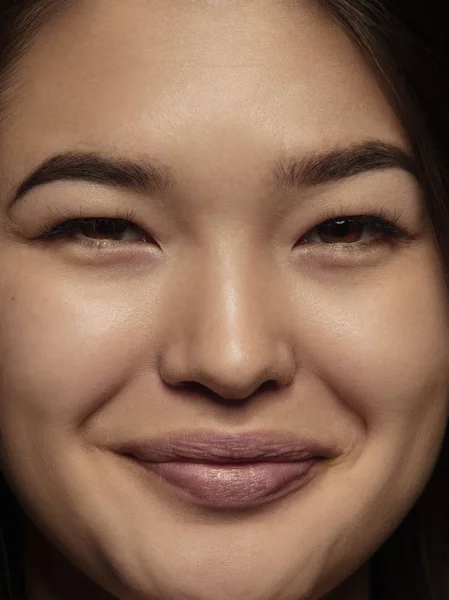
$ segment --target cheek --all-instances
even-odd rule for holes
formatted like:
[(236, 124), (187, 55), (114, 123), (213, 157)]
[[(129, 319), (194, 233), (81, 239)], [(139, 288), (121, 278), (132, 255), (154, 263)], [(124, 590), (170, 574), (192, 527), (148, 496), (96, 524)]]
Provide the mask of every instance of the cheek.
[[(120, 387), (140, 369), (150, 370), (169, 326), (164, 315), (172, 297), (167, 286), (152, 275), (139, 277), (133, 283), (117, 278), (100, 278), (87, 270), (77, 275), (68, 268), (40, 263), (28, 255), (14, 268), (2, 270), (0, 317), (2, 330), (0, 345), (3, 410), (20, 409), (22, 416), (63, 424), (86, 416), (98, 405), (115, 396)], [(290, 312), (292, 340), (304, 372), (315, 373), (322, 384), (317, 393), (323, 395), (322, 383), (331, 389), (331, 399), (339, 398), (349, 404), (374, 426), (400, 419), (420, 418), (421, 412), (427, 409), (436, 387), (449, 384), (447, 341), (449, 330), (446, 295), (434, 256), (421, 252), (419, 261), (413, 260), (388, 272), (387, 268), (371, 275), (353, 272), (346, 276), (329, 277), (327, 281), (297, 277), (283, 306)]]
[[(145, 334), (142, 333), (142, 309), (138, 307), (124, 284), (101, 282), (93, 276), (73, 278), (50, 275), (51, 270), (39, 269), (40, 277), (34, 276), (31, 268), (17, 281), (4, 292), (0, 312), (2, 331), (0, 346), (2, 381), (1, 401), (3, 413), (46, 426), (73, 426), (110, 398), (114, 397), (122, 385), (130, 378), (143, 342), (150, 343), (153, 332), (148, 318)], [(151, 315), (151, 298), (147, 310)]]
[(435, 260), (427, 260), (423, 252), (419, 261), (411, 261), (399, 270), (364, 276), (326, 286), (326, 293), (315, 294), (312, 312), (300, 318), (307, 322), (307, 340), (305, 344), (319, 379), (330, 387), (333, 398), (339, 398), (361, 417), (370, 431), (406, 428), (413, 425), (421, 428), (423, 416), (441, 410), (449, 385), (449, 356), (447, 346), (449, 327), (446, 292), (442, 275)]
[[(3, 414), (2, 429), (17, 420), (48, 426), (74, 426), (118, 393), (123, 385), (143, 370), (154, 371), (158, 353), (170, 324), (164, 316), (170, 303), (169, 286), (155, 280), (153, 275), (138, 277), (132, 284), (127, 280), (100, 278), (87, 270), (77, 274), (70, 268), (40, 263), (28, 255), (14, 268), (2, 270), (0, 320), (2, 328), (0, 347), (2, 379), (1, 408)], [(330, 276), (325, 280), (297, 277), (283, 306), (290, 312), (292, 342), (309, 384), (315, 374), (317, 398), (324, 398), (323, 386), (329, 391), (328, 414), (343, 402), (372, 428), (415, 424), (432, 409), (436, 391), (449, 386), (447, 339), (449, 331), (445, 291), (435, 259), (421, 252), (419, 261), (414, 260), (400, 267), (373, 270), (373, 274), (354, 270), (347, 275)], [(316, 410), (324, 408), (317, 399)]]

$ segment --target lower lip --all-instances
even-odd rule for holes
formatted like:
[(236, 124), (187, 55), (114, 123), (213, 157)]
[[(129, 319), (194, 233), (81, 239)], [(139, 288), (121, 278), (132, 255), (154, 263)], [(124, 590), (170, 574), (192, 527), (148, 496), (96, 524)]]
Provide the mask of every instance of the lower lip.
[(302, 461), (285, 463), (268, 462), (229, 464), (219, 464), (188, 462), (150, 462), (132, 459), (147, 470), (157, 475), (171, 485), (185, 493), (193, 500), (202, 505), (218, 508), (242, 509), (261, 505), (282, 497), (298, 489), (307, 483), (313, 476), (314, 466), (323, 460), (318, 457)]

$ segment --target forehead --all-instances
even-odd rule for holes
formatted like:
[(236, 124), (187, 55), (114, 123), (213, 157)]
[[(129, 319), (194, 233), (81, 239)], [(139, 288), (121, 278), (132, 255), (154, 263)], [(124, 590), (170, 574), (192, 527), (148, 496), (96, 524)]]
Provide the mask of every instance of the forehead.
[[(253, 156), (273, 148), (314, 150), (377, 137), (396, 143), (404, 137), (398, 122), (365, 58), (332, 19), (313, 1), (284, 2), (273, 0), (228, 1), (224, 0), (77, 0), (41, 31), (31, 51), (21, 60), (13, 136), (6, 137), (10, 161), (18, 151), (22, 162), (36, 163), (50, 154), (71, 149), (106, 150), (124, 153), (170, 152), (173, 159), (197, 152), (209, 158), (211, 150), (226, 157), (230, 149), (248, 151)], [(258, 150), (253, 149), (256, 135)]]

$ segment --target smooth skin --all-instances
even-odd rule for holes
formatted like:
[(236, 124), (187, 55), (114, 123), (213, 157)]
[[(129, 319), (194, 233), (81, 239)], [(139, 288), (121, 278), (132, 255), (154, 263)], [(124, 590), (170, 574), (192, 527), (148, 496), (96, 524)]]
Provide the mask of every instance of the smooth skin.
[[(346, 35), (315, 2), (166, 0), (76, 0), (45, 27), (15, 69), (0, 140), (0, 354), (1, 374), (0, 413), (3, 468), (29, 519), (27, 580), (35, 600), (118, 597), (123, 600), (302, 600), (368, 598), (366, 574), (369, 557), (395, 529), (420, 495), (435, 465), (448, 413), (449, 369), (447, 291), (429, 223), (420, 217), (425, 204), (415, 176), (400, 168), (381, 169), (317, 185), (275, 185), (274, 166), (374, 139), (409, 151), (409, 142), (371, 67)], [(122, 442), (145, 440), (168, 432), (238, 432), (272, 430), (312, 437), (332, 447), (338, 456), (322, 464), (306, 487), (263, 507), (239, 511), (211, 510), (186, 499), (156, 477), (144, 478), (114, 448)], [(96, 153), (105, 158), (157, 165), (172, 181), (159, 189), (79, 180), (42, 182), (12, 202), (19, 185), (44, 161), (63, 152)], [(325, 210), (335, 217), (362, 215), (374, 207), (380, 208), (409, 232), (409, 239), (364, 247), (356, 236), (341, 244), (317, 234)], [(55, 224), (73, 218), (118, 217), (132, 219), (123, 240), (95, 241), (86, 229), (66, 238), (40, 239)], [(378, 235), (365, 227), (363, 241)]]

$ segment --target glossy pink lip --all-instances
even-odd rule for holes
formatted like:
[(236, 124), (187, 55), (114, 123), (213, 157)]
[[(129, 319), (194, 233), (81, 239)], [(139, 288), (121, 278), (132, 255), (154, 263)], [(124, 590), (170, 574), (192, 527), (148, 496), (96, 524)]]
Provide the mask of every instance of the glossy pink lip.
[(336, 451), (315, 441), (302, 439), (290, 434), (263, 432), (240, 434), (216, 434), (196, 432), (182, 435), (172, 434), (145, 442), (124, 444), (115, 450), (129, 457), (140, 467), (164, 480), (200, 504), (212, 507), (242, 509), (266, 503), (301, 487), (311, 479), (316, 464), (324, 459), (336, 456)]
[(311, 469), (320, 459), (309, 459), (305, 460), (286, 463), (277, 462), (260, 462), (232, 464), (218, 464), (191, 462), (165, 462), (153, 463), (142, 461), (138, 461), (144, 468), (160, 477), (173, 486), (181, 490), (198, 503), (206, 506), (225, 509), (243, 509), (267, 503), (303, 486), (310, 479)]

